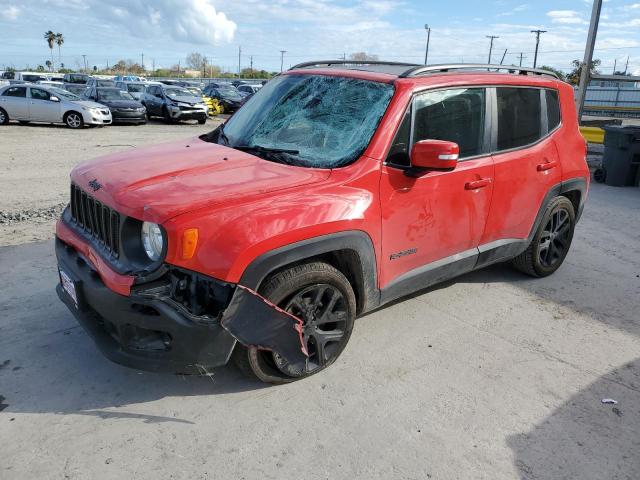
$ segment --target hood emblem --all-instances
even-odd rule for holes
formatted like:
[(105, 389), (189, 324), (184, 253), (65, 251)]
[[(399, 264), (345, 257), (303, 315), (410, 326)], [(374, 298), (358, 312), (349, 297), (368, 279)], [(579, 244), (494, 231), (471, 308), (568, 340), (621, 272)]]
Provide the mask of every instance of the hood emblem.
[(94, 192), (97, 191), (102, 188), (102, 185), (96, 180), (98, 179), (92, 179), (88, 184), (92, 189)]

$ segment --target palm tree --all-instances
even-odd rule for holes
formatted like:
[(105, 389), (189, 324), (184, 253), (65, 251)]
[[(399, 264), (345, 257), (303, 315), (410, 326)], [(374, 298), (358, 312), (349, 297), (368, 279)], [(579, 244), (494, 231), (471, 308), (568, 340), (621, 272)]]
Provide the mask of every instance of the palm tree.
[(45, 64), (49, 70), (50, 71), (52, 71), (52, 65), (53, 65), (51, 61), (49, 60), (48, 59), (45, 63)]
[(62, 34), (60, 33), (56, 33), (55, 38), (55, 43), (57, 44), (59, 52), (59, 63), (61, 63), (61, 46), (64, 42), (64, 39)]
[(51, 61), (53, 64), (53, 50), (54, 44), (56, 40), (56, 34), (52, 31), (50, 30), (44, 33), (44, 39), (46, 40), (51, 53)]

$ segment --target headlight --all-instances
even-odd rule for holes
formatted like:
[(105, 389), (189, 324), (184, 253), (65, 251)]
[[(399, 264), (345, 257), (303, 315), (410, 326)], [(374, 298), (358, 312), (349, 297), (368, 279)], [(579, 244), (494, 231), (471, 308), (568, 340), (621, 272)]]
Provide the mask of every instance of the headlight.
[(154, 223), (148, 222), (144, 222), (141, 231), (141, 237), (144, 249), (148, 257), (153, 261), (159, 260), (162, 254), (164, 245), (164, 238), (160, 226)]

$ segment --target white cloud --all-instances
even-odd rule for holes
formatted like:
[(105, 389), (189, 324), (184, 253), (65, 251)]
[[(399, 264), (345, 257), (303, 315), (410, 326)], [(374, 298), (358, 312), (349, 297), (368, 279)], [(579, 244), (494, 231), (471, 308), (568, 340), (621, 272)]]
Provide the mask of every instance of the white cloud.
[(547, 16), (550, 17), (553, 23), (566, 24), (587, 24), (588, 22), (582, 18), (578, 12), (573, 10), (556, 10), (547, 12)]
[(7, 7), (2, 10), (2, 15), (5, 19), (10, 20), (16, 20), (19, 15), (21, 10), (17, 7), (13, 5)]

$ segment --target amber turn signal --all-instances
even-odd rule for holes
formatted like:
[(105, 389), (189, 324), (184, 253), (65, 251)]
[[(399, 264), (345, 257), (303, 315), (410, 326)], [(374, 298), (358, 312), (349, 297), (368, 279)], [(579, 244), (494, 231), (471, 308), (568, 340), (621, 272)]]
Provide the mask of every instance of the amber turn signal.
[(183, 231), (182, 248), (182, 259), (191, 259), (195, 253), (197, 245), (198, 239), (198, 228), (191, 228)]

